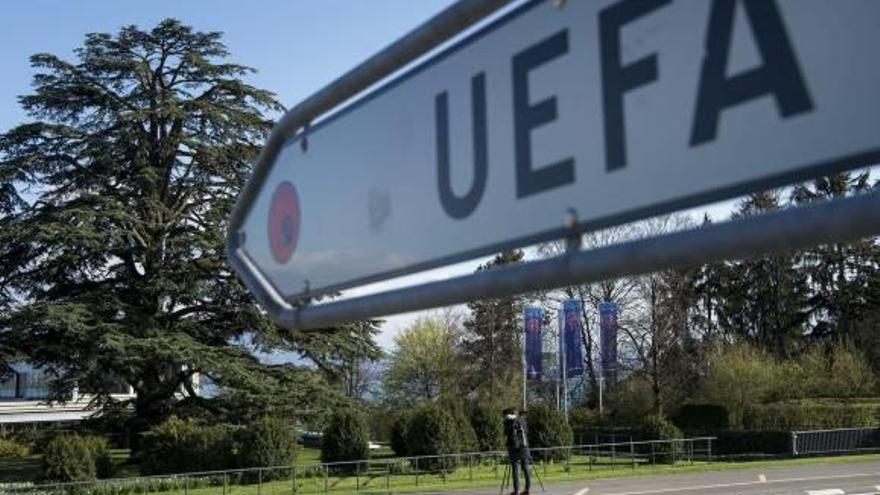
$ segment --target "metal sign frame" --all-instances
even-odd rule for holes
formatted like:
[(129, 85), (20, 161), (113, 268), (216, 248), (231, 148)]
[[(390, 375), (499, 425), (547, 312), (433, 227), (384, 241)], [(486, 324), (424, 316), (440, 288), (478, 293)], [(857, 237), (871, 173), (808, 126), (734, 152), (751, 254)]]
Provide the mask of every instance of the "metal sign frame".
[[(585, 252), (574, 250), (555, 258), (487, 271), (443, 281), (335, 302), (313, 305), (287, 301), (240, 247), (244, 241), (241, 227), (282, 148), (295, 141), (307, 147), (309, 124), (322, 115), (338, 107), (351, 98), (419, 58), (515, 0), (461, 0), (291, 109), (273, 129), (229, 220), (226, 249), (229, 262), (271, 317), (283, 327), (306, 329), (322, 328), (364, 318), (460, 303), (479, 298), (501, 296), (720, 260), (783, 251), (825, 242), (840, 242), (880, 233), (880, 192), (697, 229)], [(495, 251), (553, 239), (574, 238), (587, 231), (733, 196), (762, 188), (768, 188), (880, 161), (880, 149), (874, 152), (805, 167), (795, 176), (789, 174), (702, 194), (646, 211), (631, 212), (588, 224), (579, 224), (574, 218), (567, 227), (542, 234), (540, 239), (522, 239), (491, 247)], [(486, 248), (477, 253), (468, 252), (432, 262), (429, 266), (412, 266), (405, 270), (353, 282), (346, 287), (401, 275), (486, 254)], [(507, 15), (513, 15), (545, 0), (529, 0)], [(464, 40), (448, 50), (453, 50), (468, 42)], [(484, 28), (492, 29), (500, 20)]]

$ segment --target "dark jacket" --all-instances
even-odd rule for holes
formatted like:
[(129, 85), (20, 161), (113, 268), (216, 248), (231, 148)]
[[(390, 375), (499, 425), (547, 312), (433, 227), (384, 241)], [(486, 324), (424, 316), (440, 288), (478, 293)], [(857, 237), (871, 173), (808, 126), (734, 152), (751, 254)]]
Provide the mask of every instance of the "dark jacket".
[(504, 422), (504, 430), (506, 438), (506, 445), (508, 452), (512, 454), (526, 452), (528, 451), (528, 434), (527, 425), (524, 418), (511, 418), (505, 417)]

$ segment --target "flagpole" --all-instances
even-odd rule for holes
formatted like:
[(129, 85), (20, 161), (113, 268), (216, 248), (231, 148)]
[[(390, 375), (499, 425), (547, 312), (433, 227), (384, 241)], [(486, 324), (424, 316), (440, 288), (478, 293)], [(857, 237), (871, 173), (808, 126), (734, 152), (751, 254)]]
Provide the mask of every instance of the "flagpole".
[(528, 330), (527, 325), (528, 325), (527, 310), (524, 308), (523, 319), (523, 330), (521, 342), (521, 359), (523, 379), (522, 390), (522, 410), (526, 410), (527, 406), (527, 369), (526, 350), (527, 334)]
[(568, 401), (569, 399), (568, 394), (567, 371), (567, 350), (565, 330), (566, 321), (565, 319), (564, 308), (561, 314), (560, 323), (561, 321), (560, 331), (562, 358), (562, 381), (563, 399), (562, 401), (564, 417), (568, 420)]

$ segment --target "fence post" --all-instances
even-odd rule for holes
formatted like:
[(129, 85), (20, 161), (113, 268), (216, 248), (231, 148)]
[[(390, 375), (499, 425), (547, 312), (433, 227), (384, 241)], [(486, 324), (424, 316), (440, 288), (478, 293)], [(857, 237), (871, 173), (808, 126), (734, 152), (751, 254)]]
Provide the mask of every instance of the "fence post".
[(223, 495), (226, 495), (228, 483), (228, 473), (224, 471), (223, 476), (223, 489), (222, 491)]
[(589, 467), (589, 471), (593, 471), (593, 464), (595, 460), (594, 451), (594, 446), (590, 446), (588, 453), (589, 454), (588, 463)]
[(261, 495), (262, 481), (262, 469), (258, 469), (258, 485), (257, 494), (260, 495)]
[(468, 454), (468, 459), (469, 477), (469, 481), (473, 482), (473, 459), (472, 454)]
[(616, 458), (616, 445), (612, 440), (611, 447), (611, 469), (613, 472), (615, 468)]
[(708, 441), (708, 462), (712, 463), (712, 438), (709, 438)]
[(296, 494), (298, 489), (297, 484), (297, 470), (296, 466), (292, 466), (292, 494)]
[(356, 491), (360, 492), (359, 491), (359, 476), (361, 467), (361, 463), (358, 461), (356, 464), (355, 468), (356, 474)]
[(654, 441), (652, 441), (650, 442), (651, 450), (651, 462), (652, 466), (655, 465), (655, 445)]
[(328, 466), (324, 465), (323, 468), (323, 474), (324, 472), (323, 481), (323, 492), (327, 494), (328, 488), (328, 478), (329, 474), (328, 470)]
[(415, 478), (417, 488), (419, 485), (419, 475), (420, 477), (419, 468), (419, 458), (415, 456)]
[(391, 467), (391, 463), (390, 462), (386, 463), (387, 468), (386, 471), (386, 489), (390, 489), (390, 485)]
[(493, 462), (493, 478), (497, 480), (498, 468), (498, 459), (497, 455), (493, 454), (492, 456)]
[(188, 495), (189, 476), (184, 476), (184, 494), (187, 495)]
[(671, 451), (672, 461), (672, 466), (676, 466), (676, 460), (675, 451), (676, 451), (674, 442), (673, 441), (669, 441), (669, 450)]
[(694, 443), (692, 439), (689, 443), (689, 452), (688, 450), (689, 456), (689, 462), (692, 466), (693, 465), (694, 461)]
[(632, 469), (635, 470), (636, 468), (636, 461), (634, 449), (634, 444), (632, 440), (632, 438), (630, 438), (630, 452), (632, 465)]
[(793, 432), (791, 434), (791, 446), (792, 456), (796, 458), (798, 456), (797, 441), (797, 437), (798, 439), (797, 433)]

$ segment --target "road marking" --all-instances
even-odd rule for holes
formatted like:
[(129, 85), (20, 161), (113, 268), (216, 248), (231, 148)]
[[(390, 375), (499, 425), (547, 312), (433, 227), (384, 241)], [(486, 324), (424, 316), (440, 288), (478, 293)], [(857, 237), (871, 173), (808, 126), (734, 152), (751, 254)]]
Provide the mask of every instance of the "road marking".
[[(604, 495), (643, 495), (692, 491), (704, 491), (723, 488), (728, 488), (757, 485), (762, 482), (748, 481), (750, 482), (740, 482), (720, 484), (693, 486), (637, 491), (609, 493)], [(865, 477), (876, 477), (877, 473), (857, 473), (845, 475), (834, 475), (822, 477), (800, 478), (794, 478), (774, 480), (763, 482), (767, 484), (776, 484), (806, 482), (846, 479)]]
[(847, 495), (844, 491), (840, 489), (824, 489), (822, 490), (807, 490), (806, 493), (808, 495)]
[(589, 491), (591, 489), (587, 488), (584, 488), (575, 493), (575, 495), (586, 495)]
[(767, 482), (766, 475), (762, 474), (759, 474), (758, 477), (758, 482), (762, 483), (766, 483)]

